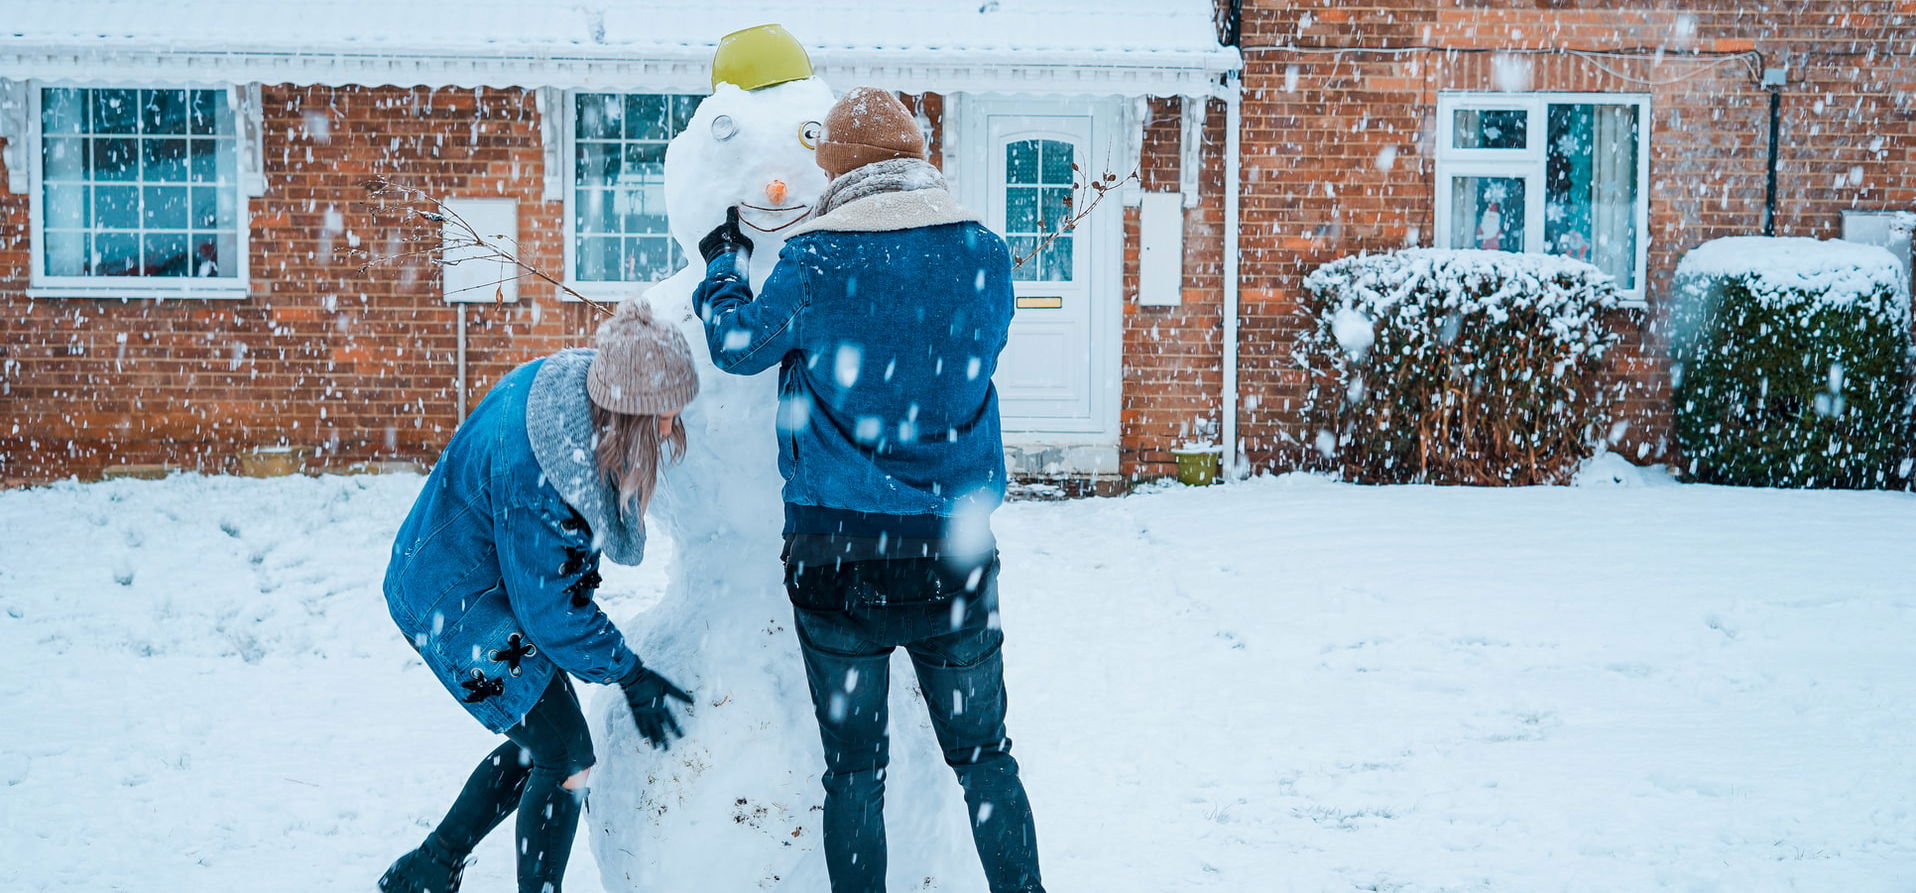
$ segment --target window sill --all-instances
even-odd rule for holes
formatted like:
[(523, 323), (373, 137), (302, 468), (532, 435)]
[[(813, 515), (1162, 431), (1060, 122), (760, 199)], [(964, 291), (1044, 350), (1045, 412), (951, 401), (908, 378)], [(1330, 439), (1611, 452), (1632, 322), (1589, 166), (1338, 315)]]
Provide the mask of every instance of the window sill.
[[(664, 280), (646, 282), (609, 282), (605, 281), (567, 282), (566, 287), (594, 301), (609, 303), (639, 297)], [(564, 303), (581, 303), (578, 298), (564, 291), (559, 291), (558, 296)]]
[(242, 284), (215, 286), (175, 287), (159, 287), (148, 285), (129, 284), (124, 286), (30, 286), (25, 293), (30, 300), (62, 299), (147, 300), (241, 300), (251, 297), (249, 288)]

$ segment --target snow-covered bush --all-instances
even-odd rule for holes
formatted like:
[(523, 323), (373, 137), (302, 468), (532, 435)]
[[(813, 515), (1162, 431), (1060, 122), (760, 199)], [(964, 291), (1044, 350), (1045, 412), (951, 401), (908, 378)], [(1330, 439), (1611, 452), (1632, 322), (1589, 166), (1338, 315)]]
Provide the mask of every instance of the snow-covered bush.
[(1678, 266), (1670, 335), (1676, 436), (1690, 474), (1701, 481), (1760, 486), (1870, 488), (1908, 485), (1912, 432), (1910, 388), (1911, 306), (1906, 273), (1896, 255), (1880, 247), (1804, 238), (1735, 237), (1711, 241), (1689, 252)]
[(1473, 250), (1409, 249), (1390, 253), (1347, 257), (1322, 266), (1305, 279), (1307, 321), (1298, 359), (1309, 373), (1305, 444), (1349, 479), (1364, 481), (1523, 485), (1565, 482), (1601, 440), (1616, 393), (1602, 382), (1603, 357), (1618, 338), (1616, 326), (1624, 316), (1612, 278), (1587, 263), (1554, 256)]

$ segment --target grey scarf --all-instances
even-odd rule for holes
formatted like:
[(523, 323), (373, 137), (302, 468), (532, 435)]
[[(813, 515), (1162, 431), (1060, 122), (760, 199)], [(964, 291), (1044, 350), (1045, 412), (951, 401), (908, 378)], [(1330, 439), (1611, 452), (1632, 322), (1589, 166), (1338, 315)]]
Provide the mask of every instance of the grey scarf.
[(850, 202), (880, 194), (932, 189), (947, 190), (947, 184), (940, 171), (925, 160), (914, 158), (899, 158), (870, 163), (851, 170), (831, 182), (815, 204), (811, 217), (817, 219)]
[(529, 390), (526, 415), (529, 440), (539, 468), (565, 502), (584, 518), (594, 535), (594, 545), (616, 564), (637, 565), (643, 560), (645, 541), (642, 513), (621, 511), (616, 490), (597, 467), (595, 457), (596, 433), (593, 428), (586, 382), (587, 373), (596, 350), (575, 347), (550, 356), (540, 367)]

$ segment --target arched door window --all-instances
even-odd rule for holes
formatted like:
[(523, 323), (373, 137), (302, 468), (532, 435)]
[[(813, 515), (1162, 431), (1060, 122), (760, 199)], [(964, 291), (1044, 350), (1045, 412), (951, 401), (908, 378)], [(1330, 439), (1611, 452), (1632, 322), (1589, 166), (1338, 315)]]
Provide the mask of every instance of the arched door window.
[[(1006, 143), (1005, 226), (1006, 240), (1015, 258), (1030, 256), (1070, 216), (1075, 145), (1064, 141), (1032, 139)], [(1073, 277), (1073, 234), (1064, 233), (1051, 242), (1041, 252), (1014, 271), (1014, 279), (1028, 281), (1071, 281)]]

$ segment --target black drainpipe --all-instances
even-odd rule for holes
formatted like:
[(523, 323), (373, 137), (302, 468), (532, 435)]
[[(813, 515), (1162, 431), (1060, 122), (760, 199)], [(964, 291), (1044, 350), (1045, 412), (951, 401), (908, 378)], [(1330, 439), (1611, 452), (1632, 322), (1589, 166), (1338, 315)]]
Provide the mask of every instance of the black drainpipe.
[(1780, 124), (1781, 92), (1786, 79), (1787, 67), (1764, 70), (1763, 85), (1769, 92), (1769, 140), (1767, 160), (1767, 178), (1762, 233), (1766, 236), (1774, 236), (1777, 205), (1779, 157), (1780, 153)]

